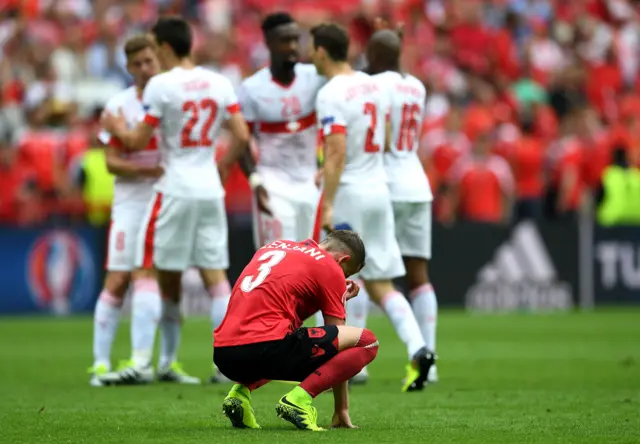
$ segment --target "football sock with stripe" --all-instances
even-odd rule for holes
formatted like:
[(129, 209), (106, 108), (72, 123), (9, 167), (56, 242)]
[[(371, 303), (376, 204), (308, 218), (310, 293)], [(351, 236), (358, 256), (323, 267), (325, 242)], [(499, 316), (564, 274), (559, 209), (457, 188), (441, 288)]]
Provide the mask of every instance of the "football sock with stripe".
[(177, 360), (177, 352), (179, 347), (180, 341), (182, 322), (180, 303), (164, 299), (162, 301), (162, 315), (160, 323), (160, 351), (159, 368), (168, 368), (171, 364)]
[(97, 301), (94, 313), (93, 351), (94, 357), (94, 367), (103, 365), (108, 369), (110, 369), (111, 350), (118, 326), (122, 304), (122, 299), (117, 298), (110, 292), (103, 288)]
[(411, 300), (413, 310), (427, 347), (431, 352), (435, 352), (436, 344), (436, 332), (438, 307), (436, 295), (431, 284), (426, 284), (417, 288), (410, 292), (409, 296)]
[(162, 309), (158, 285), (155, 279), (147, 278), (143, 278), (135, 281), (132, 299), (131, 328), (132, 356), (133, 362), (136, 367), (145, 367), (150, 365), (153, 352), (156, 331), (160, 320)]
[(392, 291), (383, 297), (381, 303), (381, 307), (387, 315), (395, 329), (399, 337), (406, 346), (410, 361), (416, 353), (426, 345), (410, 304), (406, 298), (399, 291)]
[(290, 392), (295, 396), (301, 391), (295, 389), (300, 388), (312, 398), (337, 385), (350, 379), (357, 374), (376, 357), (378, 349), (378, 342), (374, 334), (369, 329), (364, 329), (360, 338), (356, 345), (352, 348), (347, 349), (340, 352), (304, 379), (298, 387)]

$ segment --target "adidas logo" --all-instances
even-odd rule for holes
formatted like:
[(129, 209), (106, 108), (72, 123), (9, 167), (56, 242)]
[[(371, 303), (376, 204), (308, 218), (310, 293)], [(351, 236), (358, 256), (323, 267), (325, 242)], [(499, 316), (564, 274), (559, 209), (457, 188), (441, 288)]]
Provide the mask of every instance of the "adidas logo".
[(477, 275), (476, 283), (465, 294), (466, 306), (469, 309), (486, 311), (509, 310), (569, 309), (574, 305), (570, 283), (559, 281), (555, 267), (544, 242), (535, 224), (528, 220), (517, 225), (513, 230), (511, 238), (497, 249), (491, 262), (480, 269)]

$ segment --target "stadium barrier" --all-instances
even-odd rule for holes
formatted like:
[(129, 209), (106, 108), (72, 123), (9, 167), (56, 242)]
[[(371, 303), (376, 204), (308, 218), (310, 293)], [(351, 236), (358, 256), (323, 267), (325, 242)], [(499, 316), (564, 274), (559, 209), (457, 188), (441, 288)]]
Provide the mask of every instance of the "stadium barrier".
[(92, 310), (103, 279), (103, 262), (105, 254), (106, 230), (87, 225), (66, 229), (52, 227), (30, 228), (18, 228), (0, 227), (0, 314), (54, 313), (60, 315), (83, 312)]
[(593, 292), (595, 305), (630, 304), (640, 304), (640, 227), (602, 227), (596, 226), (594, 230), (593, 261)]
[(437, 293), (440, 306), (451, 306), (464, 307), (472, 311), (519, 311), (568, 310), (578, 304), (579, 278), (579, 247), (577, 223), (570, 221), (544, 222), (536, 223), (525, 221), (511, 226), (458, 223), (450, 227), (434, 224), (433, 239), (433, 259), (430, 265), (430, 273)]
[[(458, 222), (452, 226), (433, 225), (433, 260), (429, 266), (441, 307), (464, 307), (472, 312), (569, 310), (578, 305), (583, 308), (620, 303), (640, 303), (640, 228), (604, 228), (568, 220), (535, 223), (524, 221), (512, 227)], [(92, 311), (102, 283), (107, 230), (86, 225), (67, 229), (52, 227), (30, 228), (0, 228), (0, 315), (47, 313), (62, 315)], [(234, 282), (254, 252), (250, 216), (242, 213), (229, 214), (230, 279)], [(184, 277), (184, 294), (183, 307), (186, 316), (208, 315), (210, 302), (196, 272), (187, 272)], [(403, 288), (403, 280), (397, 280), (398, 287)]]

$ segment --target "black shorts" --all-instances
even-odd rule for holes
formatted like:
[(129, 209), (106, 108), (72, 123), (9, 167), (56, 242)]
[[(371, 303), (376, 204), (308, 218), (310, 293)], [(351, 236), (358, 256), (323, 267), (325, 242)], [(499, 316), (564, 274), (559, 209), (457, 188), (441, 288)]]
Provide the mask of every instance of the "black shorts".
[(214, 347), (214, 362), (222, 374), (237, 383), (248, 384), (264, 379), (275, 380), (302, 381), (314, 371), (338, 353), (338, 326), (323, 326), (310, 328), (300, 328), (289, 334), (280, 340), (262, 342), (244, 345), (223, 347)]

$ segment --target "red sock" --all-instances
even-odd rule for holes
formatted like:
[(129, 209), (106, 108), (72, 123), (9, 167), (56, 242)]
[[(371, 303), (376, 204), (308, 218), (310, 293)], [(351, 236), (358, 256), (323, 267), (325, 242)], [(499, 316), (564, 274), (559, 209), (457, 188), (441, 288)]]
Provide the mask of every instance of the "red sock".
[(376, 357), (378, 349), (378, 342), (373, 332), (364, 328), (362, 334), (357, 344), (352, 348), (340, 352), (334, 357), (321, 366), (304, 380), (299, 386), (313, 397), (314, 397), (334, 386), (350, 379), (358, 373)]
[(271, 381), (267, 379), (263, 379), (247, 385), (246, 386), (251, 392), (257, 389), (270, 382)]

